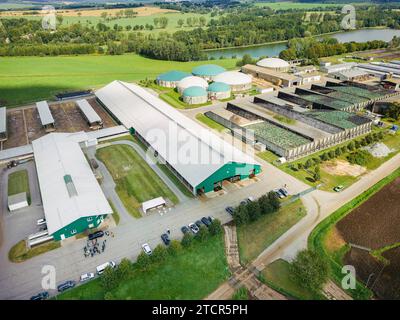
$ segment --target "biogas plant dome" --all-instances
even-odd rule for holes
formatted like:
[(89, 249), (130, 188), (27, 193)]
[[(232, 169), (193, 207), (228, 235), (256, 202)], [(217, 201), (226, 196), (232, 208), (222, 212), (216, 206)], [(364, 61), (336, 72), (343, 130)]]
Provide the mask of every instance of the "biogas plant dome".
[(251, 88), (252, 80), (252, 76), (247, 74), (242, 73), (237, 71), (228, 71), (220, 74), (215, 77), (214, 80), (216, 82), (221, 82), (227, 84), (231, 87), (232, 91), (242, 91), (247, 90)]
[(192, 74), (185, 72), (173, 70), (162, 74), (158, 76), (156, 80), (158, 85), (166, 87), (176, 87), (179, 81), (186, 77), (192, 76), (190, 75)]
[(264, 58), (266, 59), (262, 59), (255, 64), (258, 66), (263, 67), (274, 70), (281, 71), (285, 71), (289, 70), (290, 66), (288, 62), (279, 58)]
[(227, 70), (222, 67), (214, 64), (208, 64), (204, 65), (201, 65), (196, 67), (192, 69), (192, 73), (193, 75), (201, 77), (207, 80), (211, 80), (217, 75), (226, 71)]
[(201, 87), (205, 89), (209, 86), (208, 85), (207, 81), (202, 78), (195, 76), (191, 76), (184, 78), (178, 82), (177, 87), (179, 93), (181, 93), (187, 88), (195, 86)]
[(191, 86), (193, 87), (189, 87), (184, 90), (182, 95), (183, 99), (184, 102), (190, 104), (201, 104), (207, 102), (207, 92), (204, 87), (196, 86)]

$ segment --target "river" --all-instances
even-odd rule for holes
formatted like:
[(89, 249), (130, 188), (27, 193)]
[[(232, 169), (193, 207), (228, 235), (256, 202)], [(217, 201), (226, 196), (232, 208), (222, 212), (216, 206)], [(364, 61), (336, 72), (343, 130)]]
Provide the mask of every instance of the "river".
[[(278, 56), (281, 51), (287, 48), (287, 42), (283, 42), (281, 43), (274, 43), (255, 46), (236, 48), (222, 49), (207, 51), (208, 57), (212, 57), (218, 59), (222, 56), (225, 58), (230, 58), (235, 55), (239, 58), (246, 54), (250, 54), (252, 57), (257, 58), (261, 56)], [(353, 41), (362, 42), (377, 40), (390, 41), (395, 35), (400, 37), (400, 30), (388, 29), (364, 29), (360, 30), (356, 30), (332, 34), (328, 36), (338, 39), (340, 43)]]

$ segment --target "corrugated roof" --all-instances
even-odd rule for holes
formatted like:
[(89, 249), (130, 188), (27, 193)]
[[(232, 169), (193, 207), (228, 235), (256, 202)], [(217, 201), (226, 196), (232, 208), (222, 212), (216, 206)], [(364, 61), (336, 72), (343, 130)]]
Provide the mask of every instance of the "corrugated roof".
[[(187, 117), (160, 99), (139, 86), (119, 81), (114, 81), (96, 92), (98, 99), (128, 128), (132, 127), (151, 144), (161, 157), (170, 163), (178, 173), (194, 187), (198, 185), (219, 169), (225, 164), (230, 162), (258, 164), (254, 159)], [(189, 150), (195, 154), (194, 158), (183, 158), (180, 151)]]
[(88, 102), (86, 99), (76, 100), (77, 105), (90, 123), (101, 122), (102, 120), (93, 108)]
[[(79, 143), (88, 140), (88, 136), (83, 132), (76, 133), (51, 133), (33, 141), (32, 143), (45, 216), (50, 235), (80, 218), (104, 214), (111, 214), (112, 210), (98, 183), (82, 150)], [(65, 180), (64, 176), (69, 176), (76, 191), (76, 195), (71, 196)]]
[(5, 107), (1, 107), (0, 110), (0, 133), (6, 132), (7, 130), (7, 122), (6, 113), (6, 109)]
[(39, 101), (41, 102), (37, 102), (36, 105), (38, 110), (42, 125), (44, 126), (55, 122), (53, 117), (50, 111), (47, 101)]

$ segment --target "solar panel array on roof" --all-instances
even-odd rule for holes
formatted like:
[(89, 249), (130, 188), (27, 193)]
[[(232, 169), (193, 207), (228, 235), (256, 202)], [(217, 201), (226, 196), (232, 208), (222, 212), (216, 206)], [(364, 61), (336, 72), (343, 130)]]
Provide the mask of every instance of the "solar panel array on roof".
[(55, 122), (48, 105), (47, 101), (39, 101), (41, 102), (37, 102), (36, 105), (38, 110), (42, 125), (45, 126), (50, 124), (54, 124), (54, 122)]
[(86, 99), (82, 99), (76, 101), (77, 104), (82, 113), (84, 114), (86, 118), (89, 123), (97, 123), (95, 122), (101, 123), (102, 121), (98, 114), (96, 112)]

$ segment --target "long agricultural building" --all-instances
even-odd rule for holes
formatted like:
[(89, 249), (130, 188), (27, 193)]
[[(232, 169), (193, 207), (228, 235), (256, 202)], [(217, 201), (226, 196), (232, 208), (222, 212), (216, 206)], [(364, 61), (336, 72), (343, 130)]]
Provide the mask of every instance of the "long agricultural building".
[(96, 179), (82, 149), (96, 144), (98, 140), (90, 138), (85, 132), (76, 133), (51, 133), (33, 141), (32, 145), (37, 172), (43, 206), (48, 232), (56, 240), (63, 240), (89, 229), (96, 228), (102, 223), (106, 216), (113, 212)]
[(254, 146), (261, 150), (263, 146), (289, 161), (294, 160), (336, 145), (372, 131), (372, 121), (368, 118), (349, 111), (358, 110), (370, 106), (376, 102), (399, 93), (392, 90), (385, 90), (377, 86), (369, 86), (362, 84), (350, 82), (339, 83), (327, 82), (325, 86), (313, 85), (309, 90), (296, 88), (295, 92), (281, 91), (276, 95), (266, 95), (254, 97), (253, 101), (229, 102), (224, 110), (218, 109), (206, 112), (205, 115), (229, 129), (245, 142)]
[(99, 129), (103, 127), (103, 123), (100, 117), (86, 99), (80, 99), (82, 100), (77, 100), (76, 103), (91, 129)]
[(46, 132), (50, 132), (55, 130), (55, 122), (50, 110), (49, 106), (47, 102), (48, 101), (41, 101), (36, 103), (36, 106), (38, 111), (42, 126), (46, 131)]
[(160, 161), (165, 164), (188, 189), (195, 195), (212, 191), (221, 187), (224, 180), (235, 181), (252, 177), (261, 172), (261, 166), (253, 158), (185, 116), (160, 99), (139, 86), (119, 81), (114, 81), (96, 92), (97, 99), (113, 116), (116, 120), (122, 124), (138, 137)]

